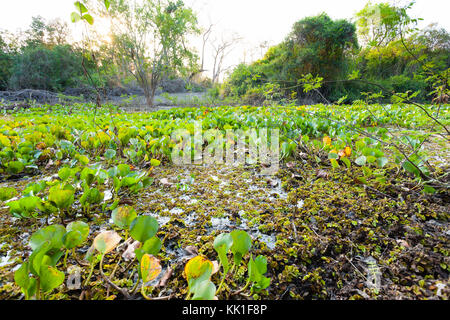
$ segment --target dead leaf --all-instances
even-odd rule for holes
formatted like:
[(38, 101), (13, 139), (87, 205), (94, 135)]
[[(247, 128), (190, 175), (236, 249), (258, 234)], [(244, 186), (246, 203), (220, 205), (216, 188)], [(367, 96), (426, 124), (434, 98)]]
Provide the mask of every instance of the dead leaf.
[(169, 280), (173, 273), (173, 269), (169, 268), (162, 277), (156, 287), (165, 287), (167, 284)]
[(159, 180), (161, 181), (160, 182), (164, 185), (171, 185), (172, 183), (171, 184), (167, 178), (163, 178)]
[(121, 237), (114, 231), (105, 231), (96, 236), (94, 240), (93, 244), (96, 250), (97, 249), (101, 254), (106, 254), (114, 250), (121, 240)]
[(217, 260), (214, 260), (213, 262), (212, 260), (213, 266), (212, 274), (210, 275), (213, 275), (218, 272), (220, 268), (219, 264)]
[(396, 242), (401, 246), (408, 248), (410, 247), (408, 243), (409, 242), (404, 241), (406, 240), (401, 239), (397, 239)]
[(134, 242), (129, 244), (127, 248), (123, 254), (122, 257), (125, 261), (129, 261), (134, 259), (135, 257), (135, 249), (136, 249), (140, 246), (140, 242), (138, 241), (134, 241)]
[(318, 170), (316, 174), (317, 179), (318, 178), (322, 178), (327, 179), (329, 175), (328, 172), (327, 172), (324, 170)]
[(194, 256), (198, 255), (198, 251), (197, 247), (193, 246), (187, 246), (184, 250), (190, 255), (194, 255)]

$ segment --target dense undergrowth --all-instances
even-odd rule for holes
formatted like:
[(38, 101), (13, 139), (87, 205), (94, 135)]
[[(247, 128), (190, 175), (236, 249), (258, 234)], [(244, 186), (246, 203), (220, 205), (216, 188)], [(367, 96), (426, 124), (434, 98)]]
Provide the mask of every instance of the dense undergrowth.
[[(0, 119), (1, 199), (4, 203), (0, 211), (0, 294), (0, 298), (81, 299), (169, 299), (173, 298), (218, 299), (275, 299), (448, 298), (448, 237), (449, 195), (442, 183), (448, 183), (448, 141), (439, 126), (433, 124), (421, 109), (407, 105), (260, 107), (181, 108), (147, 113), (129, 113), (111, 106), (96, 111), (89, 105), (35, 107), (5, 112)], [(193, 135), (194, 121), (201, 121), (202, 131), (234, 129), (235, 139), (224, 143), (232, 144), (248, 129), (279, 128), (282, 164), (276, 176), (260, 176), (257, 163), (235, 166), (172, 166), (170, 156), (178, 141), (170, 136), (176, 129), (185, 128)], [(407, 161), (388, 142), (398, 139), (415, 151)], [(450, 123), (449, 106), (441, 106), (439, 119), (444, 126)], [(438, 106), (426, 106), (430, 114), (436, 113)], [(422, 177), (417, 168), (435, 180)], [(214, 139), (204, 143), (214, 146)]]

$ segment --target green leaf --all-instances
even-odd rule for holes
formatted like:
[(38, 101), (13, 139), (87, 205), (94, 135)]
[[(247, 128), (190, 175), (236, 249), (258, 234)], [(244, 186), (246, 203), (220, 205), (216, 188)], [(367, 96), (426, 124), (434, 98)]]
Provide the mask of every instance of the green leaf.
[(340, 167), (339, 164), (336, 159), (330, 159), (331, 164), (333, 168), (338, 168)]
[(71, 169), (66, 167), (62, 168), (58, 171), (58, 176), (59, 176), (61, 180), (65, 181), (66, 180), (70, 177), (71, 173)]
[(153, 255), (157, 255), (159, 252), (161, 248), (162, 244), (161, 240), (157, 237), (153, 237), (145, 241), (145, 242), (142, 247), (142, 250), (146, 253)]
[(65, 248), (70, 249), (74, 248), (82, 244), (83, 242), (83, 238), (82, 234), (78, 231), (72, 231), (68, 232), (64, 235), (62, 240)]
[(24, 289), (27, 289), (29, 285), (30, 281), (28, 262), (24, 262), (20, 267), (20, 268), (15, 271), (14, 276), (15, 283), (20, 287)]
[(66, 229), (61, 225), (51, 225), (41, 229), (37, 231), (31, 236), (29, 244), (34, 251), (36, 249), (46, 242), (50, 243), (49, 244), (49, 249), (59, 249), (63, 247), (62, 239), (65, 233), (66, 233)]
[(184, 269), (184, 275), (188, 282), (189, 292), (194, 293), (196, 292), (198, 287), (201, 282), (205, 280), (209, 280), (211, 276), (213, 268), (213, 263), (206, 258), (201, 256), (196, 256), (188, 261)]
[(151, 162), (151, 166), (156, 167), (160, 165), (161, 163), (159, 160), (155, 159), (151, 159), (150, 164)]
[(343, 157), (342, 159), (341, 157), (341, 161), (348, 167), (346, 168), (349, 168), (351, 167), (351, 163), (349, 159), (347, 157)]
[(125, 164), (119, 164), (117, 167), (117, 173), (120, 177), (124, 177), (128, 175), (129, 174), (131, 170), (129, 165)]
[(29, 276), (29, 262), (24, 262), (20, 267), (14, 274), (14, 278), (15, 282), (22, 290), (25, 294), (26, 299), (27, 299), (35, 294), (36, 290), (36, 279)]
[(17, 191), (15, 188), (7, 187), (4, 187), (0, 188), (0, 201), (5, 201), (10, 199), (16, 196), (18, 192)]
[(34, 250), (33, 251), (29, 258), (29, 269), (31, 273), (39, 277), (41, 266), (45, 264), (48, 265), (51, 263), (45, 263), (50, 259), (48, 255), (46, 254), (50, 251), (51, 247), (50, 241), (46, 241), (40, 246)]
[(215, 285), (209, 280), (204, 280), (200, 282), (196, 285), (196, 286), (192, 300), (214, 300), (216, 289)]
[(436, 193), (436, 189), (430, 186), (426, 185), (424, 185), (424, 192), (428, 193), (429, 194), (434, 194)]
[(64, 273), (51, 266), (47, 266), (43, 265), (42, 267), (41, 265), (40, 276), (40, 287), (44, 293), (47, 293), (60, 286), (64, 281), (65, 276)]
[(219, 259), (223, 267), (225, 275), (229, 270), (230, 266), (228, 261), (227, 254), (231, 248), (233, 244), (233, 240), (232, 236), (228, 233), (222, 233), (215, 238), (214, 243), (214, 248), (218, 254), (219, 255)]
[(82, 221), (74, 221), (76, 222), (72, 222), (67, 225), (66, 229), (68, 232), (75, 231), (79, 231), (82, 236), (84, 242), (86, 240), (89, 235), (89, 233), (90, 229), (88, 224)]
[(106, 159), (111, 160), (115, 158), (117, 153), (115, 150), (111, 149), (107, 149), (104, 154)]
[(339, 159), (339, 155), (338, 154), (334, 152), (330, 152), (328, 155), (328, 159)]
[(110, 6), (110, 0), (104, 0), (104, 4), (106, 8), (106, 10), (108, 10)]
[(366, 159), (368, 163), (373, 163), (378, 159), (374, 156), (367, 156)]
[(420, 176), (420, 172), (412, 163), (408, 161), (404, 161), (402, 165), (403, 168), (407, 171), (414, 174), (414, 175), (419, 176)]
[(239, 265), (242, 260), (243, 256), (247, 253), (248, 253), (251, 247), (251, 239), (247, 232), (240, 230), (235, 230), (230, 233), (232, 234), (231, 235), (233, 240), (233, 244), (232, 245), (231, 250), (233, 254), (234, 261), (236, 265)]
[[(83, 19), (89, 23), (91, 25), (93, 25), (94, 21), (93, 17), (89, 14), (85, 14), (82, 16), (82, 20)], [(84, 157), (87, 159), (87, 157), (83, 156)], [(88, 163), (83, 163), (86, 164)]]
[(361, 166), (363, 166), (366, 164), (367, 158), (365, 156), (362, 156), (358, 157), (355, 161), (355, 163)]
[(253, 288), (256, 292), (267, 288), (270, 284), (270, 279), (263, 276), (267, 271), (267, 259), (262, 256), (258, 256), (254, 261), (251, 256), (250, 258), (248, 266), (249, 280), (254, 283)]
[(128, 229), (130, 226), (133, 220), (135, 220), (137, 216), (137, 214), (133, 207), (129, 206), (122, 206), (117, 208), (112, 211), (112, 219), (115, 225), (122, 229)]
[(137, 260), (140, 261), (140, 260), (144, 254), (156, 255), (158, 254), (160, 250), (162, 245), (161, 240), (157, 237), (152, 237), (145, 242), (142, 247), (135, 249), (135, 252)]
[[(89, 163), (89, 159), (88, 157), (84, 155), (79, 155), (79, 154), (75, 156), (75, 159), (79, 161), (81, 165), (87, 165)], [(83, 19), (89, 22), (90, 21), (86, 20), (86, 16), (89, 16), (90, 18), (90, 15), (86, 15), (88, 14), (84, 15), (83, 14), (82, 19)], [(92, 24), (91, 22), (90, 24)]]
[(83, 180), (88, 186), (91, 185), (95, 178), (95, 171), (91, 169), (86, 167), (81, 171), (80, 176), (81, 180)]
[(377, 159), (377, 163), (380, 168), (381, 168), (385, 167), (388, 162), (388, 159), (385, 157), (381, 157)]
[(79, 1), (76, 1), (74, 4), (79, 13), (82, 14), (86, 13), (88, 11), (84, 4)]
[(104, 197), (104, 193), (102, 193), (96, 188), (88, 189), (90, 188), (85, 188), (85, 190), (82, 197), (80, 199), (80, 203), (83, 205), (87, 204), (85, 203), (92, 204), (96, 204), (100, 203), (103, 199)]
[(66, 209), (70, 206), (71, 206), (75, 199), (74, 198), (74, 190), (71, 189), (67, 187), (61, 188), (61, 185), (58, 185), (51, 188), (50, 187), (48, 199), (49, 201), (54, 203), (57, 208), (62, 209)]
[(72, 23), (75, 23), (81, 20), (81, 18), (80, 14), (79, 14), (76, 12), (72, 12), (71, 15), (71, 19)]
[(24, 164), (22, 162), (18, 161), (12, 161), (8, 163), (7, 168), (7, 172), (11, 174), (17, 174), (22, 172), (25, 168)]
[(146, 242), (149, 239), (156, 235), (157, 231), (159, 227), (157, 220), (155, 218), (148, 216), (140, 216), (133, 221), (130, 226), (130, 234), (133, 239), (142, 243)]

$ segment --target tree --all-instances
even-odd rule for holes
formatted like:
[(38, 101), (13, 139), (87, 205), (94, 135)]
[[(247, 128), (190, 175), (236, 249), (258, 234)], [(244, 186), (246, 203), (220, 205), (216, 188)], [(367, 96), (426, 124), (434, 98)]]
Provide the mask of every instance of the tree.
[[(282, 88), (296, 86), (303, 75), (311, 74), (322, 77), (325, 83), (321, 89), (324, 95), (331, 95), (340, 84), (332, 81), (346, 77), (349, 67), (349, 53), (354, 49), (358, 48), (355, 25), (345, 20), (333, 20), (324, 13), (314, 17), (307, 17), (295, 23), (293, 29), (284, 42), (269, 49), (264, 58), (257, 63), (261, 65), (262, 73), (266, 75), (268, 81), (280, 82)], [(299, 97), (303, 94), (303, 90), (297, 86), (297, 93)], [(292, 94), (290, 90), (285, 94)]]
[[(11, 70), (13, 66), (14, 57), (14, 53), (9, 46), (4, 38), (0, 34), (0, 90), (4, 90), (7, 89), (10, 76), (11, 76)], [(2, 34), (6, 34), (3, 31)]]
[(401, 20), (397, 8), (387, 3), (371, 4), (369, 1), (364, 8), (356, 14), (358, 31), (358, 32), (362, 45), (378, 47), (382, 45), (386, 45), (393, 40), (397, 38), (398, 34), (398, 26)]
[(234, 35), (228, 39), (222, 38), (221, 41), (217, 41), (217, 39), (211, 42), (211, 45), (213, 49), (213, 62), (212, 79), (212, 83), (215, 84), (219, 82), (220, 75), (227, 69), (224, 66), (224, 61), (226, 57), (230, 54), (234, 47), (238, 42), (242, 40), (242, 38), (236, 35)]
[(163, 0), (144, 0), (132, 3), (122, 0), (111, 1), (110, 13), (113, 19), (113, 38), (117, 56), (118, 56), (143, 89), (148, 107), (153, 107), (153, 99), (157, 88), (163, 78), (169, 74), (178, 73), (185, 74), (195, 66), (196, 56), (186, 45), (186, 36), (192, 33), (198, 33), (196, 16), (190, 8), (185, 7), (183, 1)]
[(25, 45), (31, 47), (41, 46), (43, 45), (49, 47), (57, 45), (62, 45), (67, 44), (67, 40), (69, 33), (68, 25), (64, 22), (59, 19), (55, 19), (51, 21), (47, 22), (42, 16), (36, 16), (32, 17), (32, 21), (28, 30), (25, 31), (26, 38), (25, 41)]
[(384, 3), (373, 4), (369, 1), (363, 9), (356, 14), (358, 34), (363, 45), (373, 47), (381, 47), (386, 45), (395, 40), (399, 40), (402, 34), (403, 33), (414, 30), (413, 27), (419, 19), (412, 19), (406, 12), (414, 5), (415, 1), (410, 2), (403, 7)]
[(69, 86), (76, 84), (77, 77), (82, 76), (81, 61), (81, 55), (74, 52), (68, 44), (61, 46), (56, 46), (50, 49), (42, 46), (34, 47), (27, 47), (22, 50), (21, 54), (16, 56), (13, 67), (11, 71), (11, 77), (8, 84), (14, 89), (23, 89), (27, 88), (59, 91)]

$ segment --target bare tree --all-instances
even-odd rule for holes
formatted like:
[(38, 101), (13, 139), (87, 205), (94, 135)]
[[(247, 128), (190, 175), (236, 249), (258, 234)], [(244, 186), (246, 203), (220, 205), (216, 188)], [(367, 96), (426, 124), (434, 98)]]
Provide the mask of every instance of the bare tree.
[(213, 60), (212, 83), (218, 83), (221, 74), (229, 68), (224, 68), (224, 61), (227, 56), (231, 53), (237, 43), (238, 43), (243, 39), (235, 34), (229, 39), (224, 39), (223, 36), (220, 42), (216, 40), (211, 41), (211, 45), (213, 49)]
[(210, 24), (208, 28), (206, 30), (202, 35), (202, 49), (201, 64), (200, 73), (206, 71), (204, 68), (205, 57), (205, 53), (206, 45), (211, 35), (213, 27), (213, 24)]

